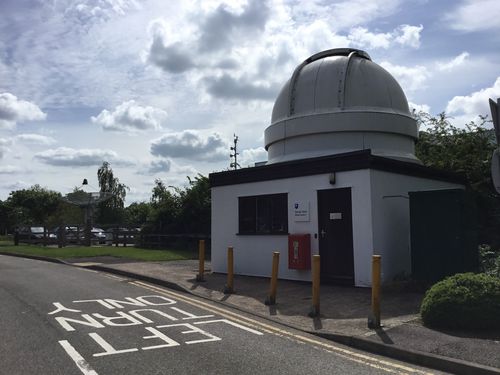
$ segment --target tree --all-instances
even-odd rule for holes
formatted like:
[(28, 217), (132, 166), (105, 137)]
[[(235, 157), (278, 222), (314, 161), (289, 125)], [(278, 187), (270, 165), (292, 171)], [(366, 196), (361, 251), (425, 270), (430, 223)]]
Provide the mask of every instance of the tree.
[(188, 177), (189, 184), (187, 188), (180, 192), (181, 208), (179, 220), (182, 224), (182, 231), (185, 233), (189, 233), (210, 234), (211, 226), (211, 198), (209, 180), (210, 179), (200, 174), (193, 179)]
[(128, 226), (138, 227), (142, 226), (151, 220), (152, 210), (153, 210), (151, 204), (146, 202), (139, 202), (141, 203), (134, 202), (129, 206), (125, 208), (125, 221)]
[(5, 203), (9, 223), (14, 226), (25, 224), (28, 225), (48, 225), (50, 217), (55, 214), (58, 207), (61, 202), (61, 194), (41, 187), (37, 184), (28, 189), (24, 189), (11, 192)]
[(179, 189), (174, 189), (174, 193), (168, 190), (167, 186), (159, 179), (155, 179), (155, 185), (152, 190), (151, 204), (152, 208), (151, 223), (148, 230), (163, 233), (177, 233), (180, 226), (178, 220), (178, 216), (180, 208), (180, 202), (178, 193)]
[(146, 230), (153, 232), (176, 234), (210, 234), (211, 207), (209, 182), (208, 178), (200, 174), (194, 178), (188, 177), (189, 185), (184, 189), (173, 187), (169, 190), (165, 183), (159, 179), (155, 180), (155, 185), (152, 190), (151, 205), (151, 221)]
[(109, 224), (122, 222), (124, 215), (124, 204), (127, 192), (129, 189), (125, 184), (121, 183), (118, 178), (114, 177), (113, 171), (108, 162), (104, 162), (98, 170), (97, 174), (100, 192), (112, 193), (112, 198), (98, 204), (98, 212), (97, 221), (100, 223), (105, 223)]
[(486, 117), (480, 117), (480, 123), (471, 122), (463, 128), (459, 128), (451, 124), (444, 112), (432, 117), (429, 113), (420, 112), (417, 116), (417, 121), (424, 130), (420, 131), (419, 138), (416, 144), (416, 155), (425, 165), (454, 172), (463, 175), (466, 179), (470, 189), (475, 197), (480, 214), (479, 221), (479, 241), (489, 244), (497, 248), (500, 247), (500, 233), (498, 229), (500, 225), (500, 198), (494, 189), (491, 177), (491, 156), (495, 147), (495, 139), (494, 130), (486, 128)]

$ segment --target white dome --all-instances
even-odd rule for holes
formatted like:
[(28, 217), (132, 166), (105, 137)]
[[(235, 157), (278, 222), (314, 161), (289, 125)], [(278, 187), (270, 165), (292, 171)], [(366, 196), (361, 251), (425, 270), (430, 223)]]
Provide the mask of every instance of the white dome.
[(409, 110), (407, 100), (403, 91), (397, 82), (385, 69), (373, 62), (366, 52), (354, 49), (331, 49), (311, 56), (296, 68), (292, 76), (283, 87), (275, 102), (270, 126), (265, 130), (265, 146), (268, 153), (268, 163), (322, 156), (364, 149), (372, 149), (372, 154), (409, 161), (418, 162), (414, 154), (414, 142), (418, 135), (417, 125)]

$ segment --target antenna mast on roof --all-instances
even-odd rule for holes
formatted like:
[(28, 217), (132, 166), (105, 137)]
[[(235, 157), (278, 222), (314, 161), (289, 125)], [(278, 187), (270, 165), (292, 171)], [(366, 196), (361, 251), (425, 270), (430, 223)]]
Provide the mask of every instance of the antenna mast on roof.
[[(231, 153), (230, 156), (231, 160), (230, 167), (231, 168), (235, 170), (239, 167), (240, 167), (239, 163), (237, 161), (237, 157), (239, 154), (237, 151), (237, 146), (238, 138), (239, 137), (234, 134), (233, 133), (233, 138), (234, 146), (230, 147), (231, 152), (235, 152), (233, 153)], [(234, 162), (233, 160), (234, 158)]]

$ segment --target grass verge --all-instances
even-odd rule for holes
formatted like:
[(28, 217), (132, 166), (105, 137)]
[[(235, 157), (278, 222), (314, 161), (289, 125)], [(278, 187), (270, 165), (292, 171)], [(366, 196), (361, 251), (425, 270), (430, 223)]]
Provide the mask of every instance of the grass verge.
[(0, 252), (41, 256), (62, 259), (86, 257), (109, 256), (131, 259), (142, 261), (167, 261), (193, 259), (197, 259), (197, 253), (189, 250), (169, 249), (156, 250), (131, 247), (116, 247), (112, 246), (92, 247), (87, 247), (69, 246), (64, 248), (50, 247), (46, 247), (35, 245), (24, 245), (14, 246), (12, 242), (8, 241), (0, 241)]

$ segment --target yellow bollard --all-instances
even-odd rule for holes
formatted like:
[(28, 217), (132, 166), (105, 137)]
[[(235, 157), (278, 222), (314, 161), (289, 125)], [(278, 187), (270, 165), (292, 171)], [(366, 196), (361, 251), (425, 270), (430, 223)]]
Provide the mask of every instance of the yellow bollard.
[(372, 313), (368, 321), (368, 328), (380, 328), (381, 324), (380, 301), (381, 272), (381, 255), (373, 255), (372, 260)]
[(234, 292), (234, 262), (233, 251), (233, 247), (228, 247), (227, 258), (227, 283), (224, 288), (224, 291), (223, 289), (224, 294), (230, 294)]
[(204, 281), (204, 272), (205, 252), (205, 240), (199, 240), (199, 272), (196, 278), (197, 281)]
[(320, 255), (313, 255), (312, 258), (312, 306), (311, 311), (309, 314), (310, 317), (315, 317), (319, 316), (320, 312)]
[(269, 295), (265, 302), (266, 305), (276, 305), (277, 283), (279, 264), (279, 259), (280, 253), (278, 252), (273, 252), (272, 272), (271, 276), (270, 291)]

